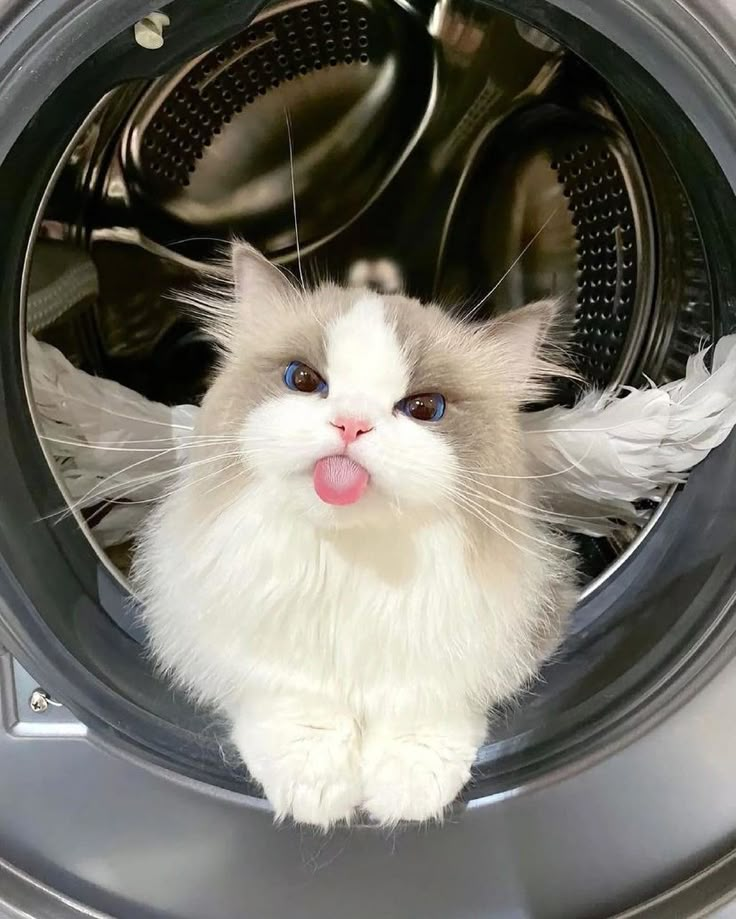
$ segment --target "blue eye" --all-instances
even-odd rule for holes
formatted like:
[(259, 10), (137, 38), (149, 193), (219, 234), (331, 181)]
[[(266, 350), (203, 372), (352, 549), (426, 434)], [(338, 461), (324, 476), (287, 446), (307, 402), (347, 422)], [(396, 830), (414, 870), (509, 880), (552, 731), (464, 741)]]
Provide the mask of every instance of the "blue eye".
[(324, 380), (317, 372), (307, 365), (301, 362), (293, 361), (287, 367), (284, 373), (284, 381), (287, 387), (292, 390), (305, 393), (325, 393), (327, 390), (327, 384)]
[(446, 401), (440, 393), (429, 393), (407, 397), (395, 405), (397, 410), (414, 419), (425, 422), (437, 422), (443, 417), (446, 407)]

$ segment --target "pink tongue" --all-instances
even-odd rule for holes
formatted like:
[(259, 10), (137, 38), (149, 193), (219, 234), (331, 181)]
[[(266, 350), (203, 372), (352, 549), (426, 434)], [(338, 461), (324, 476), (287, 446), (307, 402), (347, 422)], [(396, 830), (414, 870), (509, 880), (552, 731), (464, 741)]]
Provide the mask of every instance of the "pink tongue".
[(345, 455), (335, 455), (321, 458), (316, 464), (314, 470), (314, 487), (317, 494), (322, 501), (334, 505), (348, 505), (357, 502), (363, 494), (368, 484), (370, 476), (366, 469)]

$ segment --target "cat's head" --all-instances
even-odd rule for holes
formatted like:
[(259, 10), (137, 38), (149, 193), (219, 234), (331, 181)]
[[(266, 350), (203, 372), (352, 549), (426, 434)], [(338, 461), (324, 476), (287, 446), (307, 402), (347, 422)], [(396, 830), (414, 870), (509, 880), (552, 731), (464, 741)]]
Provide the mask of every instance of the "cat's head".
[(508, 483), (524, 475), (525, 459), (519, 431), (519, 406), (539, 396), (546, 380), (560, 369), (540, 358), (540, 349), (555, 317), (555, 304), (540, 302), (490, 322), (469, 323), (412, 299), (326, 284), (305, 292), (248, 245), (238, 244), (233, 253), (234, 286), (233, 310), (210, 309), (209, 322), (223, 349), (222, 369), (203, 403), (203, 423), (206, 431), (236, 438), (242, 461), (249, 470), (248, 487), (263, 487), (279, 504), (328, 526), (352, 526), (404, 512), (442, 513), (451, 507), (470, 510), (479, 482), (505, 495)]

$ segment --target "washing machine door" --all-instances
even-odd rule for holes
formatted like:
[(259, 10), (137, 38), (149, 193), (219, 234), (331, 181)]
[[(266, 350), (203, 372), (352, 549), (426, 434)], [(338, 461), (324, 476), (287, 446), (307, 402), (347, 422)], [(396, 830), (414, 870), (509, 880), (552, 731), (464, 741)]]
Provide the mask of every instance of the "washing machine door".
[[(168, 321), (165, 291), (210, 254), (212, 237), (240, 231), (288, 267), (294, 257), (290, 161), (273, 127), (287, 103), (304, 144), (293, 165), (302, 202), (304, 254), (360, 281), (437, 297), (497, 286), (489, 307), (510, 308), (562, 281), (577, 290), (572, 317), (583, 376), (597, 385), (671, 379), (703, 338), (733, 331), (736, 324), (736, 155), (736, 6), (726, 0), (562, 0), (417, 3), (351, 0), (283, 4), (262, 10), (243, 0), (173, 0), (152, 17), (149, 2), (104, 0), (15, 0), (0, 5), (0, 378), (0, 916), (208, 917), (543, 917), (735, 915), (736, 735), (729, 727), (736, 690), (733, 602), (736, 579), (736, 440), (716, 450), (638, 531), (580, 545), (588, 578), (565, 648), (532, 693), (500, 714), (466, 793), (441, 826), (406, 827), (390, 833), (362, 823), (325, 833), (274, 823), (272, 813), (226, 743), (226, 727), (178, 696), (150, 669), (131, 615), (123, 563), (91, 543), (85, 521), (57, 515), (60, 479), (36, 436), (24, 346), (34, 252), (39, 242), (72, 244), (95, 260), (97, 283), (89, 310), (66, 318), (56, 343), (73, 356), (172, 401), (198, 387), (192, 375), (164, 394), (155, 367), (175, 367), (174, 354), (206, 352), (191, 331)], [(539, 200), (565, 204), (547, 224)], [(321, 193), (338, 173), (344, 179), (339, 196)]]

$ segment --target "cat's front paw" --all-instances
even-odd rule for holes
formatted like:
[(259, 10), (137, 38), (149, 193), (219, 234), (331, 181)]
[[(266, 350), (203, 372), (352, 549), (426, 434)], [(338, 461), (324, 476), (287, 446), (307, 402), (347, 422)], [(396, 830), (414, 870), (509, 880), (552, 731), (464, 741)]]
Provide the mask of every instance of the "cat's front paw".
[[(356, 776), (348, 772), (339, 775), (331, 766), (327, 769), (311, 766), (298, 778), (280, 769), (263, 782), (264, 792), (274, 808), (276, 820), (280, 821), (290, 816), (298, 824), (311, 825), (326, 830), (338, 822), (350, 822), (361, 799), (361, 788)], [(323, 751), (317, 751), (316, 758), (320, 757)]]
[(373, 819), (386, 826), (393, 826), (402, 821), (441, 821), (447, 807), (453, 802), (470, 779), (472, 765), (483, 733), (419, 730), (403, 733), (389, 733), (374, 731), (364, 739), (362, 755), (363, 808)]
[(359, 769), (357, 731), (351, 721), (342, 718), (333, 725), (322, 723), (318, 725), (295, 721), (274, 719), (266, 727), (246, 722), (236, 726), (232, 736), (251, 774), (260, 784), (275, 813), (277, 822), (291, 817), (296, 823), (312, 825), (326, 830), (340, 821), (350, 821), (362, 799)]

